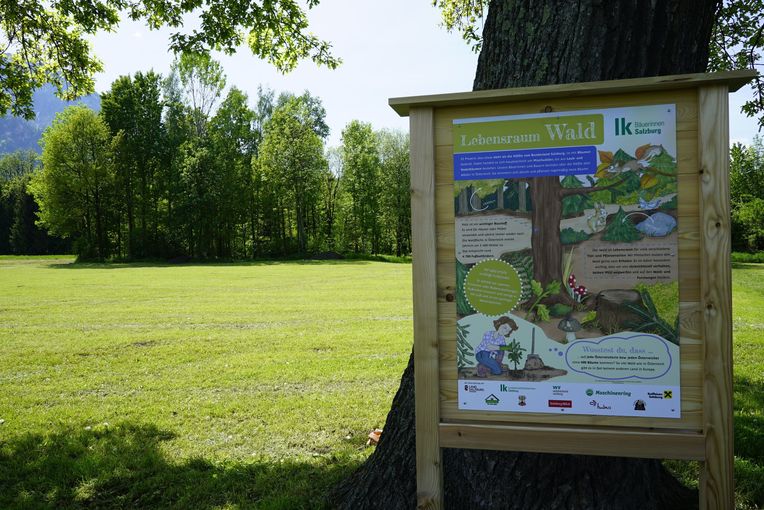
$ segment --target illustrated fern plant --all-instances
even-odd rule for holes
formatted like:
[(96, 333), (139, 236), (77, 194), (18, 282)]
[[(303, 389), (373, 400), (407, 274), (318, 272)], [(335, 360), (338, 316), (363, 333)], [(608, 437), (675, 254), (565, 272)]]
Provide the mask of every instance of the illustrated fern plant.
[(560, 293), (560, 281), (553, 281), (547, 284), (545, 288), (537, 280), (531, 280), (531, 286), (532, 296), (534, 300), (532, 304), (528, 307), (529, 316), (532, 322), (545, 321), (550, 320), (550, 311), (548, 307), (540, 301), (552, 295)]
[(474, 366), (474, 362), (472, 360), (474, 357), (474, 351), (468, 340), (469, 332), (469, 325), (462, 325), (457, 323), (457, 367), (460, 371), (466, 368)]
[(473, 314), (476, 312), (467, 299), (464, 290), (464, 282), (468, 273), (470, 268), (467, 265), (463, 264), (457, 260), (456, 265), (456, 278), (457, 282), (456, 289), (456, 296), (457, 314), (463, 317), (469, 315)]

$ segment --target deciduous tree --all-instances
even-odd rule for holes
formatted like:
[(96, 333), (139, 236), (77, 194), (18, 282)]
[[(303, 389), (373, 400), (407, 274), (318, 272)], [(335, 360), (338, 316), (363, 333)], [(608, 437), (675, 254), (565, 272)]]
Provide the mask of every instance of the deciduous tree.
[(378, 141), (374, 134), (371, 124), (353, 120), (343, 129), (341, 150), (343, 173), (343, 187), (349, 198), (350, 204), (346, 219), (345, 234), (349, 248), (357, 252), (378, 253), (380, 248), (381, 232), (380, 209), (380, 161)]
[[(475, 90), (591, 81), (698, 72), (706, 69), (717, 1), (664, 0), (656, 2), (604, 2), (593, 0), (575, 2), (491, 0), (489, 5), (474, 84)], [(682, 486), (656, 460), (650, 460), (447, 449), (442, 454), (446, 508), (559, 509), (645, 509), (697, 507), (697, 495)], [(416, 506), (413, 377), (413, 365), (411, 359), (402, 379), (378, 447), (363, 467), (336, 490), (334, 500), (338, 507), (355, 509), (412, 508)], [(485, 2), (447, 0), (437, 4), (451, 4), (467, 16), (467, 25), (476, 18), (471, 6)]]
[(384, 130), (377, 133), (380, 158), (380, 203), (382, 212), (383, 230), (388, 240), (392, 242), (392, 246), (385, 249), (394, 253), (399, 256), (410, 252), (411, 212), (410, 205), (410, 182), (409, 139), (408, 134), (395, 131)]
[(33, 179), (30, 188), (40, 208), (40, 222), (53, 233), (74, 239), (76, 252), (83, 258), (106, 259), (110, 254), (110, 241), (108, 237), (115, 181), (109, 150), (111, 139), (108, 128), (100, 116), (85, 106), (71, 106), (58, 115), (53, 124), (44, 132), (42, 140), (43, 152), (42, 156), (43, 168)]
[(269, 177), (272, 188), (270, 192), (276, 194), (277, 214), (281, 216), (282, 232), (282, 242), (291, 235), (290, 218), (294, 218), (298, 253), (304, 254), (307, 250), (309, 237), (315, 230), (308, 231), (308, 220), (310, 213), (318, 207), (323, 173), (327, 166), (323, 154), (323, 144), (320, 137), (314, 130), (315, 125), (312, 111), (304, 101), (298, 97), (290, 99), (275, 109), (272, 116), (265, 127), (265, 135), (259, 151), (258, 164)]

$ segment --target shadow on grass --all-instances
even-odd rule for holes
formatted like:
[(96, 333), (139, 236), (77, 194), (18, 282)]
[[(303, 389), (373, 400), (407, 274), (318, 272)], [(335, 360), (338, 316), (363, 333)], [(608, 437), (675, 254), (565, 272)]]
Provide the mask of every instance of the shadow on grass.
[(214, 508), (303, 509), (325, 508), (324, 495), (328, 489), (356, 468), (356, 462), (349, 459), (318, 458), (313, 462), (255, 460), (251, 463), (229, 463), (215, 465), (201, 458), (192, 459), (179, 463), (171, 462), (161, 450), (161, 442), (172, 438), (173, 434), (150, 425), (121, 424), (107, 428), (88, 430), (64, 430), (48, 435), (30, 434), (7, 441), (0, 439), (0, 509), (49, 508), (53, 509), (176, 508), (210, 509)]
[(122, 269), (145, 268), (214, 267), (236, 267), (259, 266), (294, 265), (367, 265), (373, 262), (368, 260), (352, 259), (333, 260), (285, 259), (283, 260), (268, 260), (234, 261), (227, 262), (223, 261), (193, 261), (177, 263), (162, 261), (151, 262), (147, 261), (133, 262), (86, 262), (52, 263), (45, 266), (53, 269)]

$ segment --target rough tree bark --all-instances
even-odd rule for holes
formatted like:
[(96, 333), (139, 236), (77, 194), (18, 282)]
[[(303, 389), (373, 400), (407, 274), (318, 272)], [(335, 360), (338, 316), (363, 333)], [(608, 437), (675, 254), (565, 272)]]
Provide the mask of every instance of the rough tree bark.
[[(562, 2), (551, 0), (526, 1), (492, 0), (485, 23), (483, 45), (474, 82), (474, 90), (701, 72), (705, 70), (716, 0), (585, 0)], [(445, 449), (443, 453), (445, 494), (445, 507), (452, 509), (641, 509), (664, 509), (697, 508), (697, 494), (681, 486), (657, 461), (649, 460)], [(413, 368), (410, 360), (386, 423), (379, 445), (367, 462), (334, 490), (331, 500), (336, 507), (344, 509), (407, 509), (416, 507)]]

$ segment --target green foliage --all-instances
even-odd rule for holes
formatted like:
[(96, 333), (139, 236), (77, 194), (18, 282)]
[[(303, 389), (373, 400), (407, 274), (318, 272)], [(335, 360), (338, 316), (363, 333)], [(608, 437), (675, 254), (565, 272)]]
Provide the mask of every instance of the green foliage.
[[(259, 151), (258, 164), (267, 181), (271, 184), (268, 191), (271, 195), (271, 199), (282, 215), (294, 218), (297, 252), (307, 253), (310, 234), (316, 227), (309, 222), (311, 215), (319, 208), (319, 196), (323, 175), (327, 168), (327, 163), (323, 154), (323, 145), (319, 136), (313, 131), (311, 112), (305, 103), (298, 98), (292, 98), (274, 110), (273, 114), (265, 127), (265, 135)], [(281, 231), (282, 248), (287, 251), (287, 240), (293, 233)]]
[(651, 297), (650, 292), (641, 289), (640, 294), (642, 302), (638, 305), (626, 303), (624, 306), (635, 314), (640, 320), (627, 325), (627, 327), (635, 331), (653, 333), (661, 336), (670, 342), (679, 345), (679, 318), (678, 314), (672, 326), (660, 315)]
[(678, 206), (678, 197), (675, 195), (672, 199), (664, 203), (662, 203), (659, 207), (659, 209), (664, 210), (676, 210)]
[(619, 148), (612, 157), (612, 163), (619, 166), (623, 165), (627, 163), (636, 159), (635, 157), (627, 153), (623, 149)]
[[(764, 42), (762, 35), (762, 28), (764, 24), (764, 4), (759, 0), (725, 0), (719, 3), (717, 15), (710, 42), (709, 52), (708, 71), (723, 71), (739, 69), (756, 69), (759, 65)], [(759, 116), (759, 127), (764, 126), (764, 82), (758, 75), (750, 86), (754, 96), (744, 103), (741, 109), (748, 117)]]
[(0, 156), (0, 254), (31, 254), (62, 253), (68, 249), (68, 245), (59, 238), (52, 237), (36, 225), (38, 207), (28, 187), (33, 175), (38, 169), (38, 155), (32, 151), (19, 151)]
[(191, 113), (198, 136), (205, 135), (206, 123), (225, 87), (226, 79), (221, 64), (213, 59), (206, 53), (183, 53), (173, 64), (173, 72), (177, 72), (182, 87), (190, 102)]
[(489, 2), (486, 0), (432, 0), (433, 5), (440, 9), (443, 24), (448, 31), (459, 31), (464, 41), (472, 46), (472, 50), (476, 53), (480, 51), (482, 44), (482, 28), (485, 12), (487, 10)]
[(474, 314), (476, 311), (471, 305), (466, 297), (464, 290), (464, 283), (470, 268), (457, 260), (456, 263), (456, 295), (457, 315), (464, 316)]
[(764, 249), (764, 146), (760, 137), (755, 137), (752, 145), (747, 147), (740, 144), (733, 145), (730, 154), (730, 184), (732, 241), (733, 249), (738, 250), (755, 251)]
[(516, 369), (517, 371), (518, 365), (521, 361), (523, 356), (523, 352), (527, 351), (527, 349), (523, 348), (517, 340), (518, 339), (514, 339), (505, 346), (501, 347), (500, 349), (505, 352), (505, 356), (507, 360), (513, 362), (515, 371)]
[(665, 151), (650, 159), (648, 167), (644, 169), (643, 173), (640, 179), (641, 188), (639, 191), (640, 197), (647, 200), (677, 192), (677, 168), (675, 159)]
[(642, 234), (636, 228), (632, 222), (628, 219), (622, 207), (620, 206), (618, 211), (611, 219), (602, 235), (602, 239), (611, 242), (632, 242), (642, 239)]
[(733, 207), (754, 198), (764, 198), (764, 142), (759, 136), (755, 136), (751, 145), (747, 146), (737, 143), (730, 148), (730, 197)]
[(343, 172), (343, 188), (348, 197), (345, 234), (347, 247), (356, 252), (378, 253), (381, 246), (380, 166), (379, 139), (375, 136), (370, 124), (355, 120), (350, 122), (342, 132), (342, 144), (341, 153)]
[(736, 239), (736, 247), (743, 247), (752, 252), (764, 250), (764, 199), (757, 197), (743, 203), (738, 204), (732, 211), (732, 227), (734, 235)]
[(399, 256), (411, 251), (411, 210), (410, 185), (409, 136), (400, 132), (385, 130), (377, 133), (379, 146), (381, 194), (380, 201), (382, 221), (383, 245), (394, 246), (394, 252)]
[(586, 314), (581, 320), (582, 326), (586, 328), (596, 328), (597, 322), (597, 314), (596, 310), (589, 310)]
[(5, 154), (0, 157), (0, 184), (5, 183), (18, 178), (22, 178), (33, 173), (37, 166), (38, 160), (38, 155), (33, 151), (18, 151), (9, 154)]
[(614, 186), (606, 190), (597, 191), (590, 194), (592, 200), (607, 203), (617, 203), (619, 198), (638, 191), (641, 189), (640, 182), (640, 176), (637, 172), (631, 171), (619, 173), (598, 180), (596, 186)]
[[(594, 207), (592, 201), (588, 194), (582, 194), (580, 195), (570, 195), (563, 198), (562, 203), (562, 213), (563, 217), (572, 217), (581, 215), (585, 209), (588, 209)], [(567, 175), (562, 180), (560, 185), (564, 188), (572, 189), (582, 188), (584, 187), (582, 182), (574, 175)]]
[(296, 101), (300, 103), (306, 109), (307, 115), (306, 120), (311, 126), (313, 130), (322, 140), (327, 138), (330, 132), (329, 126), (326, 123), (326, 112), (321, 99), (312, 95), (307, 90), (299, 96), (289, 92), (282, 92), (276, 100), (273, 107), (278, 108), (284, 106), (288, 103)]
[[(134, 77), (122, 76), (113, 83), (111, 89), (102, 95), (101, 115), (112, 132), (111, 153), (115, 175), (115, 186), (122, 203), (116, 209), (115, 216), (126, 217), (126, 228), (115, 237), (124, 240), (124, 250), (129, 258), (143, 257), (155, 251), (158, 241), (155, 235), (159, 219), (157, 215), (162, 192), (157, 182), (170, 184), (172, 177), (160, 175), (166, 167), (166, 134), (162, 119), (161, 77), (150, 71), (149, 73), (136, 73)], [(117, 252), (124, 251), (120, 241)]]
[[(151, 72), (119, 77), (103, 96), (101, 115), (109, 128), (108, 149), (104, 163), (113, 176), (113, 189), (104, 205), (105, 216), (100, 228), (109, 255), (120, 260), (155, 258), (230, 259), (248, 257), (307, 255), (318, 252), (395, 253), (399, 258), (411, 253), (408, 136), (394, 131), (373, 132), (370, 125), (357, 122), (348, 128), (345, 147), (325, 152), (324, 139), (329, 133), (322, 101), (308, 92), (298, 95), (260, 88), (252, 110), (248, 96), (234, 87), (219, 101), (225, 79), (218, 64), (205, 55), (187, 55), (178, 60), (165, 80)], [(10, 251), (8, 243), (10, 224), (4, 217), (0, 221), (0, 251)], [(92, 246), (78, 237), (78, 254), (93, 257)], [(75, 195), (62, 197), (61, 209), (71, 206)]]
[(563, 267), (561, 283), (562, 288), (564, 288), (570, 297), (576, 298), (573, 294), (573, 289), (569, 285), (569, 279), (572, 272), (573, 255), (574, 253), (575, 247), (571, 247), (570, 251), (564, 255)]
[(466, 368), (473, 366), (474, 364), (473, 360), (475, 355), (473, 347), (470, 344), (468, 340), (469, 336), (469, 325), (462, 325), (457, 323), (456, 327), (457, 339), (457, 369), (460, 371)]
[(566, 227), (560, 231), (560, 240), (563, 245), (575, 244), (589, 239), (592, 235), (582, 231), (576, 231), (569, 227)]
[(732, 252), (731, 257), (731, 261), (734, 263), (764, 263), (764, 252), (757, 252), (753, 253), (743, 252)]
[(534, 301), (528, 308), (529, 316), (532, 322), (545, 321), (550, 320), (550, 311), (546, 305), (540, 302), (545, 298), (560, 293), (560, 282), (556, 281), (548, 283), (544, 288), (541, 283), (535, 280), (531, 280), (530, 285), (531, 290)]
[(48, 228), (52, 233), (74, 239), (78, 254), (84, 258), (106, 259), (111, 253), (110, 241), (107, 234), (113, 218), (111, 213), (115, 192), (115, 174), (109, 159), (109, 146), (111, 141), (108, 128), (103, 120), (91, 110), (83, 106), (73, 106), (61, 113), (43, 135), (43, 170), (34, 176), (30, 188), (39, 206), (40, 223)]
[[(103, 70), (102, 63), (92, 55), (88, 39), (98, 32), (116, 30), (122, 14), (133, 20), (144, 20), (153, 30), (165, 26), (176, 29), (183, 26), (186, 16), (198, 16), (200, 24), (188, 32), (175, 31), (170, 37), (170, 50), (181, 53), (206, 54), (215, 49), (232, 55), (245, 41), (253, 54), (269, 62), (282, 72), (293, 71), (300, 59), (307, 58), (334, 69), (341, 61), (331, 55), (329, 44), (309, 32), (306, 12), (301, 5), (290, 0), (277, 0), (260, 3), (208, 0), (200, 10), (201, 3), (165, 0), (127, 2), (123, 0), (99, 0), (91, 2), (54, 2), (50, 4), (30, 1), (2, 3), (0, 17), (3, 21), (1, 32), (4, 48), (0, 54), (0, 114), (10, 113), (33, 119), (32, 92), (47, 82), (55, 85), (60, 96), (68, 100), (93, 92), (94, 74)], [(306, 7), (311, 8), (318, 4), (318, 0), (309, 0)]]
[(551, 317), (564, 317), (568, 315), (573, 309), (571, 306), (560, 303), (556, 303), (550, 307), (549, 310)]

